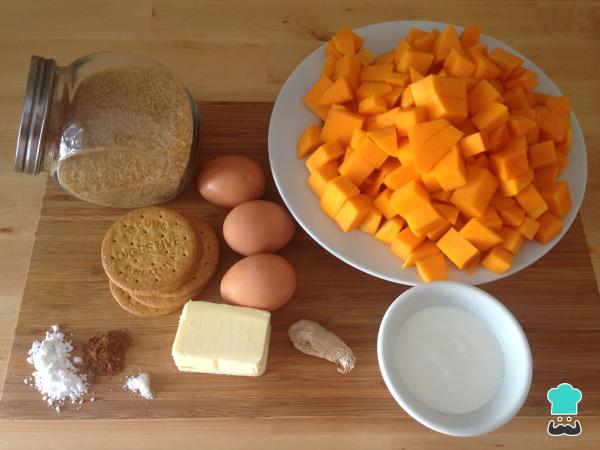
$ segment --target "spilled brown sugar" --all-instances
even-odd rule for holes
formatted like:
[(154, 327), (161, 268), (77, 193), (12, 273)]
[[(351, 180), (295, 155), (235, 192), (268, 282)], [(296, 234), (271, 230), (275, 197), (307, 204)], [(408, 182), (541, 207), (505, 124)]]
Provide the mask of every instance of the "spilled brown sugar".
[(131, 341), (129, 332), (120, 330), (113, 330), (97, 335), (91, 338), (86, 345), (84, 359), (88, 372), (92, 375), (105, 375), (109, 376), (119, 373), (123, 370), (125, 361), (125, 353)]

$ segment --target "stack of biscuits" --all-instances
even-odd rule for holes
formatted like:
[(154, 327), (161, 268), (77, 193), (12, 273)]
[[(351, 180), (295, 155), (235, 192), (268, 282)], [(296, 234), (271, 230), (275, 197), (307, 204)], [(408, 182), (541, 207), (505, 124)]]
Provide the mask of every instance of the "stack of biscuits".
[(195, 217), (186, 217), (170, 209), (162, 207), (148, 207), (132, 211), (122, 216), (109, 228), (102, 243), (101, 256), (103, 267), (109, 279), (110, 290), (117, 303), (125, 310), (137, 316), (152, 317), (170, 314), (180, 309), (188, 300), (193, 299), (201, 293), (215, 272), (219, 257), (219, 247), (217, 238), (211, 227), (203, 221)]

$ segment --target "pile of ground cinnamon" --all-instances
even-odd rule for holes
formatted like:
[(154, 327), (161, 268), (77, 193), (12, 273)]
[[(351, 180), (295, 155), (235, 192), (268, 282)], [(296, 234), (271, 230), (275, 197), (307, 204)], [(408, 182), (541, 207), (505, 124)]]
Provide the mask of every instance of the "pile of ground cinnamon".
[(112, 330), (106, 333), (100, 334), (91, 338), (85, 346), (85, 356), (84, 354), (85, 363), (90, 374), (95, 375), (113, 375), (121, 372), (124, 368), (125, 354), (126, 350), (129, 345), (131, 340), (128, 331)]

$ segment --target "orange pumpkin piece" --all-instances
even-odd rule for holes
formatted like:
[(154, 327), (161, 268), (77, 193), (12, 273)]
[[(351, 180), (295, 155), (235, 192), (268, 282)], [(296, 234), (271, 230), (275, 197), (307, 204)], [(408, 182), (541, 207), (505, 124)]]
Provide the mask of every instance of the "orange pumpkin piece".
[(478, 219), (481, 223), (495, 232), (499, 232), (502, 227), (503, 223), (497, 212), (495, 208), (490, 205), (485, 211), (483, 215)]
[(381, 187), (387, 174), (394, 170), (401, 165), (397, 159), (393, 158), (388, 158), (384, 164), (382, 165), (380, 169), (377, 169), (371, 174), (370, 179), (372, 176), (372, 181), (369, 186), (363, 189), (363, 193), (373, 198), (379, 194)]
[(331, 79), (335, 78), (335, 66), (337, 59), (335, 56), (331, 55), (327, 55), (325, 61), (324, 65), (321, 72), (321, 75), (324, 75)]
[(452, 25), (448, 25), (441, 33), (437, 38), (434, 44), (433, 48), (433, 52), (435, 56), (435, 62), (441, 62), (446, 59), (452, 48), (461, 48), (461, 45), (457, 36), (455, 27)]
[(410, 142), (408, 138), (403, 138), (399, 139), (398, 150), (396, 156), (399, 161), (404, 165), (414, 163), (414, 156)]
[(505, 88), (509, 89), (516, 86), (521, 86), (525, 90), (531, 92), (537, 86), (538, 82), (538, 78), (535, 73), (528, 69), (524, 69), (520, 74), (516, 75), (516, 70), (512, 77), (505, 82)]
[(423, 35), (416, 37), (411, 44), (416, 49), (425, 52), (433, 52), (433, 48), (436, 40), (440, 33), (438, 29), (433, 29), (432, 31)]
[(438, 161), (442, 159), (460, 139), (464, 133), (452, 126), (444, 119), (438, 120), (417, 124), (409, 129), (409, 138), (414, 155), (415, 168), (421, 173), (430, 171)]
[(532, 183), (530, 183), (522, 189), (519, 193), (515, 195), (515, 198), (519, 204), (525, 211), (529, 217), (536, 219), (550, 208), (542, 196)]
[(352, 137), (350, 143), (350, 148), (355, 149), (361, 144), (364, 139), (368, 138), (367, 132), (361, 129), (355, 129), (353, 132)]
[(323, 210), (329, 217), (334, 218), (347, 200), (359, 194), (360, 192), (358, 188), (354, 185), (350, 179), (344, 176), (338, 176), (338, 177), (331, 179), (328, 183), (324, 193), (321, 198), (320, 205)]
[(404, 90), (401, 96), (400, 104), (403, 109), (406, 109), (415, 106), (414, 99), (412, 95), (412, 92), (411, 85), (408, 85)]
[(466, 170), (467, 182), (465, 186), (458, 188), (454, 191), (450, 200), (458, 209), (468, 217), (481, 217), (487, 209), (491, 199), (498, 187), (498, 182), (495, 176), (487, 169), (472, 165), (467, 165)]
[(307, 155), (315, 151), (319, 146), (323, 144), (320, 140), (320, 136), (321, 128), (317, 126), (313, 125), (307, 128), (298, 139), (297, 144), (297, 155), (298, 159), (301, 159)]
[(342, 104), (354, 99), (354, 93), (349, 81), (346, 77), (338, 77), (334, 83), (325, 90), (318, 101), (319, 105), (326, 106), (336, 104)]
[(376, 239), (389, 245), (398, 234), (401, 230), (405, 223), (404, 219), (400, 217), (396, 216), (387, 220), (384, 223), (375, 234)]
[(432, 200), (436, 200), (439, 202), (449, 203), (452, 192), (450, 191), (445, 191), (442, 189), (441, 189), (434, 191), (430, 193)]
[(490, 156), (490, 160), (494, 171), (501, 180), (508, 180), (517, 177), (526, 173), (530, 170), (528, 157), (526, 149), (527, 148), (526, 143), (524, 138), (522, 138), (524, 146), (523, 147), (518, 144), (511, 145), (507, 145), (507, 148)]
[(427, 120), (427, 116), (425, 108), (421, 107), (414, 107), (412, 108), (399, 110), (395, 115), (395, 124), (397, 135), (400, 137), (404, 136), (408, 136), (408, 132), (409, 128), (410, 128), (418, 123), (422, 123)]
[(361, 100), (358, 104), (358, 114), (368, 115), (377, 114), (387, 111), (387, 101), (383, 97), (372, 95)]
[(356, 152), (369, 162), (376, 168), (380, 168), (385, 161), (389, 155), (378, 146), (371, 138), (368, 138), (361, 141), (361, 142), (356, 149)]
[(385, 177), (383, 182), (386, 186), (392, 190), (397, 190), (404, 186), (408, 183), (413, 180), (419, 180), (420, 176), (418, 172), (414, 169), (414, 164), (410, 163), (408, 164), (404, 164), (396, 168), (388, 173)]
[(434, 243), (430, 239), (426, 239), (423, 243), (418, 246), (414, 251), (410, 253), (406, 259), (405, 259), (402, 267), (407, 268), (415, 266), (416, 260), (422, 260), (432, 255), (437, 253), (441, 253)]
[(498, 234), (501, 236), (502, 240), (501, 246), (507, 250), (514, 254), (518, 253), (524, 241), (524, 236), (515, 228), (507, 226), (503, 226)]
[(410, 83), (410, 75), (405, 73), (391, 72), (386, 75), (384, 82), (391, 85), (403, 88), (407, 87)]
[(459, 142), (461, 153), (464, 158), (469, 158), (476, 155), (484, 152), (489, 149), (489, 143), (487, 137), (487, 135), (480, 132), (475, 132), (463, 137)]
[(346, 232), (352, 231), (358, 227), (371, 209), (371, 199), (363, 194), (360, 194), (347, 200), (343, 205), (334, 218), (335, 222), (339, 225), (342, 230)]
[(429, 192), (433, 192), (442, 189), (433, 171), (431, 171), (420, 174), (421, 180), (423, 184)]
[(360, 78), (361, 82), (369, 81), (374, 82), (385, 82), (388, 75), (393, 72), (394, 68), (393, 64), (382, 64), (380, 65), (368, 65), (363, 67), (361, 71)]
[(507, 144), (511, 137), (507, 124), (503, 124), (491, 132), (485, 134), (488, 136), (489, 150), (493, 152), (497, 151), (503, 148)]
[(447, 279), (447, 268), (445, 256), (440, 252), (431, 255), (423, 259), (416, 260), (416, 264), (418, 272), (421, 277), (425, 282), (442, 281)]
[(436, 229), (445, 220), (430, 203), (428, 203), (407, 213), (404, 217), (409, 227), (416, 236), (422, 236)]
[(406, 40), (411, 46), (415, 44), (414, 43), (415, 39), (421, 36), (423, 36), (429, 34), (425, 31), (415, 27), (411, 27), (407, 35)]
[(424, 75), (415, 68), (411, 66), (409, 69), (410, 82), (413, 83), (420, 80), (424, 78)]
[(512, 259), (513, 255), (507, 250), (500, 246), (496, 246), (489, 251), (482, 259), (480, 263), (482, 267), (483, 267), (492, 272), (499, 274), (506, 272), (512, 265)]
[(557, 158), (558, 174), (560, 175), (566, 167), (567, 166), (569, 161), (561, 152), (557, 152)]
[(561, 232), (563, 224), (562, 220), (556, 216), (550, 211), (548, 211), (541, 215), (537, 220), (540, 226), (534, 238), (539, 242), (544, 245), (546, 244), (556, 237)]
[(362, 62), (360, 56), (356, 55), (352, 55), (348, 54), (338, 59), (335, 65), (335, 74), (336, 78), (344, 77), (347, 78), (353, 88), (356, 89), (360, 82), (360, 75), (362, 68)]
[(476, 114), (489, 104), (496, 102), (502, 102), (503, 100), (501, 95), (488, 80), (483, 79), (467, 94), (467, 101), (468, 111), (471, 116)]
[(401, 99), (401, 96), (403, 92), (403, 88), (394, 86), (391, 92), (383, 96), (387, 103), (388, 108), (392, 108), (396, 106), (397, 106)]
[(569, 127), (566, 133), (565, 138), (563, 141), (556, 144), (556, 150), (560, 152), (565, 156), (568, 156), (572, 143), (572, 129), (573, 128)]
[(541, 225), (535, 220), (529, 217), (525, 217), (521, 225), (517, 229), (526, 239), (530, 240), (534, 239), (537, 232)]
[(489, 53), (489, 57), (502, 71), (501, 79), (504, 80), (508, 79), (516, 69), (522, 65), (524, 61), (520, 58), (505, 50), (501, 48), (497, 47), (493, 51)]
[(479, 131), (490, 132), (508, 121), (509, 116), (508, 109), (504, 104), (496, 102), (492, 102), (483, 107), (480, 111), (471, 118), (472, 123)]
[(330, 180), (338, 176), (338, 166), (337, 161), (333, 161), (313, 171), (310, 175), (307, 182), (309, 186), (315, 193), (320, 199), (326, 190), (327, 184)]
[(391, 205), (399, 215), (404, 217), (412, 211), (430, 203), (430, 198), (429, 193), (417, 180), (411, 180), (392, 193), (390, 200)]
[(374, 165), (369, 161), (363, 157), (359, 151), (353, 151), (347, 156), (339, 167), (339, 172), (340, 174), (348, 177), (356, 186), (360, 186), (369, 176), (375, 169)]
[(476, 67), (473, 76), (476, 79), (494, 79), (501, 75), (501, 69), (492, 62), (481, 50), (476, 47), (467, 48), (467, 52), (474, 62)]
[(374, 200), (374, 206), (380, 211), (381, 211), (384, 217), (389, 220), (390, 219), (397, 215), (396, 211), (392, 206), (390, 202), (392, 191), (385, 189), (376, 196)]
[(353, 55), (360, 47), (362, 43), (359, 44), (357, 49), (355, 38), (356, 35), (350, 29), (346, 27), (342, 27), (337, 33), (332, 36), (331, 41), (335, 47), (337, 51), (343, 55), (347, 55), (348, 54)]
[(471, 25), (473, 26), (468, 26), (464, 28), (460, 36), (459, 41), (463, 48), (470, 47), (479, 43), (479, 39), (481, 31), (481, 27), (476, 25)]
[(443, 66), (449, 76), (463, 78), (468, 78), (472, 77), (476, 69), (476, 65), (470, 57), (464, 50), (457, 48), (452, 48), (444, 62)]
[(452, 224), (448, 221), (444, 219), (443, 223), (442, 223), (437, 227), (426, 235), (427, 237), (428, 238), (434, 242), (438, 241), (452, 226)]
[(466, 170), (464, 161), (460, 154), (457, 146), (454, 146), (452, 150), (445, 155), (434, 167), (432, 171), (441, 188), (447, 191), (453, 190), (466, 184)]
[(401, 52), (396, 65), (396, 71), (402, 73), (408, 73), (412, 67), (413, 68), (422, 74), (427, 73), (428, 70), (434, 59), (434, 54), (416, 50), (408, 49)]
[(436, 245), (459, 269), (462, 269), (466, 266), (479, 254), (479, 250), (464, 237), (454, 228), (450, 228), (443, 237), (439, 239)]
[(329, 107), (318, 104), (322, 95), (333, 83), (330, 78), (325, 75), (321, 75), (320, 77), (305, 96), (303, 100), (305, 105), (316, 115), (323, 120), (326, 119), (329, 111)]
[(386, 153), (391, 156), (395, 156), (398, 150), (398, 141), (397, 139), (396, 128), (393, 126), (383, 128), (367, 132), (367, 134), (371, 139), (374, 142)]
[(370, 235), (374, 235), (377, 231), (381, 222), (382, 218), (382, 213), (378, 210), (374, 208), (371, 208), (363, 220), (360, 226), (360, 230)]
[(531, 103), (529, 99), (527, 94), (520, 85), (514, 87), (510, 89), (505, 89), (503, 93), (504, 103), (510, 110), (517, 110), (526, 109), (531, 107)]
[(341, 145), (346, 146), (350, 143), (354, 130), (362, 128), (364, 118), (360, 115), (343, 110), (331, 109), (328, 114), (324, 125), (321, 132), (320, 139), (325, 142), (338, 141)]
[(518, 194), (524, 188), (534, 180), (534, 174), (533, 170), (529, 170), (524, 174), (511, 179), (505, 180), (500, 180), (500, 185), (499, 189), (502, 195), (507, 196), (514, 196)]
[(383, 113), (373, 115), (365, 119), (365, 130), (370, 131), (391, 126), (395, 126), (396, 117), (401, 113), (401, 109), (397, 107)]
[(411, 50), (413, 47), (409, 43), (408, 41), (404, 39), (400, 39), (400, 40), (394, 52), (394, 61), (396, 65), (399, 61), (402, 54), (405, 50)]
[(393, 239), (391, 243), (391, 251), (398, 257), (403, 260), (407, 259), (411, 253), (425, 241), (425, 236), (418, 237), (413, 234), (410, 228), (406, 227), (406, 228), (399, 232)]
[(540, 188), (540, 193), (548, 205), (549, 210), (556, 216), (562, 219), (566, 216), (571, 209), (572, 205), (568, 183), (564, 181), (554, 181), (545, 185)]
[(503, 209), (499, 211), (499, 215), (505, 225), (517, 227), (521, 225), (525, 217), (525, 211), (518, 205), (514, 205), (507, 208)]
[(517, 115), (510, 115), (508, 122), (508, 127), (511, 134), (515, 138), (525, 137), (530, 131), (534, 130), (537, 126), (536, 122), (529, 118)]
[(437, 211), (452, 225), (456, 224), (459, 214), (459, 209), (454, 206), (443, 203), (433, 202), (432, 204)]
[(355, 95), (357, 100), (360, 101), (370, 96), (384, 96), (391, 93), (393, 91), (393, 87), (390, 85), (385, 83), (371, 82), (362, 82), (356, 89)]
[(387, 64), (393, 64), (394, 62), (394, 51), (387, 51), (389, 52), (384, 52), (377, 56), (373, 62), (372, 64), (374, 65)]
[(539, 188), (555, 180), (558, 175), (559, 169), (557, 163), (552, 165), (548, 165), (535, 170), (535, 173), (533, 183)]
[(497, 245), (501, 244), (503, 240), (501, 236), (493, 230), (483, 224), (480, 219), (472, 218), (460, 230), (459, 234), (466, 239), (481, 252), (484, 252)]
[(322, 145), (315, 151), (311, 155), (305, 162), (308, 169), (311, 173), (317, 169), (341, 157), (344, 153), (343, 149), (337, 142), (333, 141)]
[(509, 208), (517, 204), (515, 199), (513, 197), (509, 197), (502, 195), (499, 191), (491, 198), (490, 205), (494, 207), (498, 212), (504, 209)]
[(554, 141), (548, 140), (543, 142), (530, 146), (528, 150), (532, 168), (535, 169), (550, 165), (556, 165), (557, 161), (556, 149), (555, 148)]
[(362, 63), (364, 66), (371, 65), (376, 57), (371, 53), (371, 51), (366, 48), (361, 48), (359, 52), (357, 54), (360, 58)]

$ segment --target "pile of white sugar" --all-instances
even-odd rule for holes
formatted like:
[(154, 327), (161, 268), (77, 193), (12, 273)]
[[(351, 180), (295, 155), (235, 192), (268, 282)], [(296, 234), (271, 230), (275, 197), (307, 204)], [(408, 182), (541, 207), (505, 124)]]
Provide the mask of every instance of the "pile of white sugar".
[(150, 375), (146, 373), (141, 373), (136, 376), (131, 376), (127, 378), (124, 387), (130, 391), (139, 394), (143, 399), (149, 400), (153, 398), (153, 394), (150, 385)]
[(73, 403), (82, 402), (82, 397), (87, 393), (89, 385), (85, 374), (80, 374), (74, 363), (81, 362), (81, 358), (76, 357), (72, 359), (71, 354), (73, 347), (71, 341), (66, 340), (58, 325), (53, 325), (42, 341), (35, 341), (29, 351), (27, 361), (34, 366), (35, 370), (31, 378), (23, 380), (27, 384), (33, 383), (36, 389), (42, 394), (43, 398), (50, 406), (55, 406), (58, 412), (65, 401), (69, 400)]

